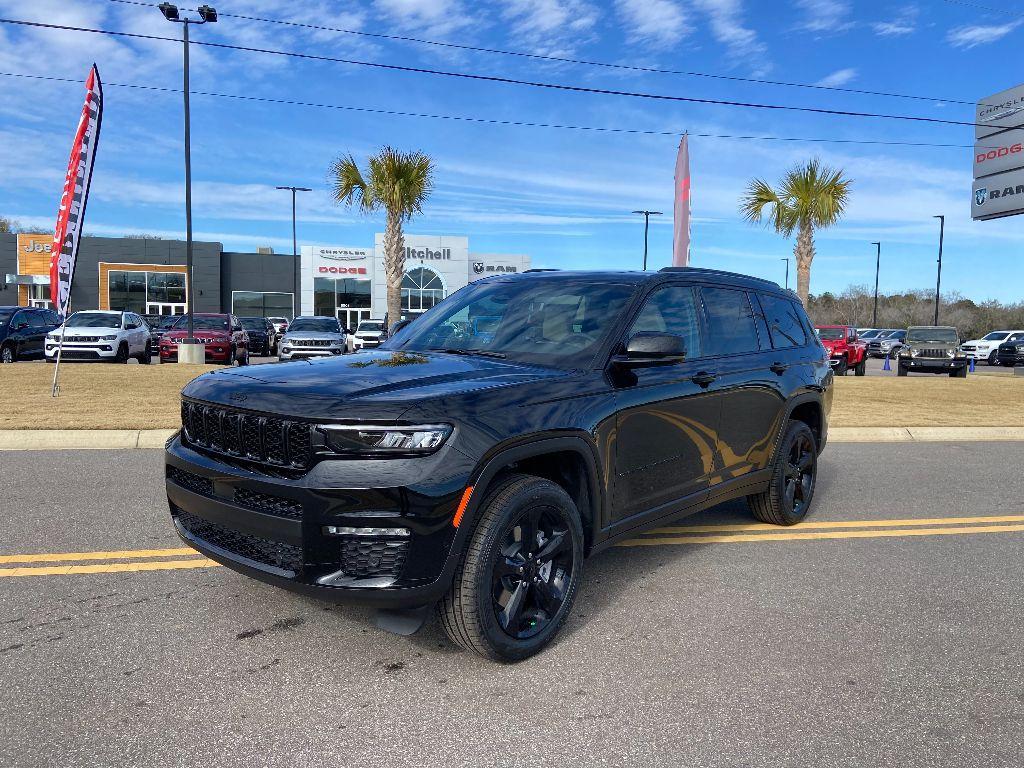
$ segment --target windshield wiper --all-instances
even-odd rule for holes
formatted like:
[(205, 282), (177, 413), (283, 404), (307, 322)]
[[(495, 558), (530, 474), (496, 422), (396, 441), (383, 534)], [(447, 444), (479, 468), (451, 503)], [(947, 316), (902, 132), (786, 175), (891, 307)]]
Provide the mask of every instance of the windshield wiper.
[(470, 356), (479, 356), (497, 359), (506, 359), (507, 355), (503, 353), (477, 349), (443, 348), (427, 348), (431, 352), (439, 352), (457, 355)]

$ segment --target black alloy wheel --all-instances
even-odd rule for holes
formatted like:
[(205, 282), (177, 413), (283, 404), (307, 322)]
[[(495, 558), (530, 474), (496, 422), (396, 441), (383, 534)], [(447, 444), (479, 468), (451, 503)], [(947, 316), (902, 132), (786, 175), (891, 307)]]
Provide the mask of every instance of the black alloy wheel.
[(129, 357), (129, 349), (127, 343), (121, 342), (115, 356), (111, 361), (117, 364), (127, 364)]
[(748, 496), (748, 503), (755, 517), (762, 522), (779, 525), (793, 525), (806, 518), (815, 489), (817, 466), (817, 444), (814, 434), (805, 422), (790, 421), (773, 461), (772, 474), (768, 489), (759, 494)]
[(573, 555), (569, 527), (559, 510), (551, 508), (532, 507), (509, 525), (494, 558), (492, 574), (492, 606), (499, 624), (505, 632), (513, 638), (524, 639), (535, 636), (560, 614), (573, 573)]
[(840, 376), (845, 376), (848, 370), (848, 363), (846, 357), (842, 357), (839, 361), (835, 367), (835, 375)]
[(7, 344), (0, 349), (0, 362), (5, 364), (14, 363), (16, 359), (16, 356), (12, 345)]
[(998, 366), (999, 364), (998, 358), (996, 350), (993, 350), (988, 357), (987, 364), (990, 366)]
[(556, 635), (570, 613), (582, 572), (584, 537), (579, 513), (572, 499), (561, 486), (549, 480), (531, 475), (515, 474), (507, 475), (490, 488), (472, 520), (464, 518), (462, 526), (476, 524), (450, 589), (439, 605), (440, 620), (448, 636), (457, 644), (493, 660), (511, 662), (528, 658), (543, 649)]

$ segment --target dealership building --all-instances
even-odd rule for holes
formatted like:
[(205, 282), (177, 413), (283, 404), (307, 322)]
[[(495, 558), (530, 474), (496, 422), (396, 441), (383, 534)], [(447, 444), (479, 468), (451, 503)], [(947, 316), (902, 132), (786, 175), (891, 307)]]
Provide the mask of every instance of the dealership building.
[[(269, 247), (250, 253), (224, 251), (220, 242), (193, 242), (193, 307), (196, 312), (233, 312), (238, 315), (284, 316), (290, 318), (297, 314), (333, 315), (352, 328), (361, 319), (384, 317), (386, 302), (386, 284), (383, 262), (383, 234), (377, 234), (373, 246), (303, 246), (298, 261), (290, 254), (275, 254)], [(187, 308), (184, 241), (162, 239), (82, 237), (71, 295), (71, 308), (127, 310), (147, 314), (182, 314)], [(531, 266), (528, 255), (470, 254), (468, 237), (405, 235), (406, 269), (402, 285), (403, 309), (416, 315), (470, 282), (493, 274), (524, 271)], [(0, 305), (49, 306), (49, 269), (52, 234), (0, 234)]]

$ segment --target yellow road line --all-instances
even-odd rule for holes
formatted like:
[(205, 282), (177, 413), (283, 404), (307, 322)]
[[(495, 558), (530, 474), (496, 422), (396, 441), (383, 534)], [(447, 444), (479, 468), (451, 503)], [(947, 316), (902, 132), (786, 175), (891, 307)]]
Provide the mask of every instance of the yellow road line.
[[(1024, 515), (1004, 515), (996, 516), (878, 520), (824, 521), (800, 522), (793, 530), (839, 528), (859, 528), (957, 525), (987, 523), (1003, 523), (1024, 522)], [(653, 529), (645, 533), (654, 534), (718, 533), (732, 531), (775, 531), (786, 530), (779, 526), (760, 523), (746, 524), (703, 525), (693, 526), (673, 526)]]
[(74, 565), (8, 568), (0, 568), (0, 578), (13, 577), (112, 573), (138, 571), (172, 570), (217, 567), (220, 563), (204, 558), (197, 558), (188, 560), (174, 560), (125, 563), (101, 563), (86, 565)]
[(808, 540), (858, 538), (900, 537), (949, 535), (987, 533), (1002, 533), (1024, 531), (1024, 524), (1014, 525), (973, 526), (969, 527), (906, 529), (869, 531), (861, 530), (839, 531), (746, 534), (667, 537), (653, 537), (623, 541), (616, 546), (657, 546), (675, 544), (737, 543), (748, 542)]
[(11, 555), (0, 555), (0, 564), (16, 563), (56, 562), (94, 560), (132, 559), (170, 557), (199, 554), (193, 549), (185, 547), (179, 548), (90, 552), (21, 554)]

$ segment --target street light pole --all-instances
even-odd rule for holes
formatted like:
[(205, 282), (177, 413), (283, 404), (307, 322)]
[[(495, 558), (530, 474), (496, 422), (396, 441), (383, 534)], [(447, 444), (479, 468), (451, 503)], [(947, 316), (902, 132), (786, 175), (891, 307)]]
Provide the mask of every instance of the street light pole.
[[(293, 250), (294, 272), (294, 290), (293, 295), (301, 300), (300, 287), (301, 273), (297, 250), (296, 213), (296, 192), (308, 192), (313, 191), (309, 188), (291, 186), (277, 186), (276, 189), (281, 190), (288, 190), (291, 192), (292, 214)], [(293, 318), (299, 314), (296, 310), (295, 302), (293, 300)]]
[(940, 296), (941, 276), (943, 248), (944, 232), (944, 215), (932, 216), (940, 220), (940, 231), (938, 260), (937, 279), (935, 299), (935, 304), (933, 325), (938, 326)]
[(194, 334), (193, 249), (191, 205), (190, 117), (189, 58), (189, 25), (217, 22), (218, 18), (216, 10), (208, 5), (204, 5), (197, 9), (200, 16), (199, 20), (180, 17), (178, 8), (167, 1), (158, 5), (159, 9), (167, 21), (183, 24), (183, 81), (184, 103), (184, 142), (186, 233), (186, 278), (187, 318), (187, 337), (185, 343), (191, 345), (197, 344)]
[(789, 267), (790, 260), (788, 257), (780, 259), (780, 260), (784, 261), (786, 265), (785, 276), (785, 287), (788, 291)]
[(662, 215), (662, 212), (645, 210), (636, 210), (631, 213), (643, 215), (645, 219), (644, 238), (643, 271), (646, 271), (647, 267), (648, 245), (648, 240), (649, 220), (651, 215)]
[(876, 275), (874, 295), (874, 305), (872, 326), (877, 328), (878, 291), (880, 266), (880, 258), (881, 242), (872, 242), (877, 247), (876, 258)]

